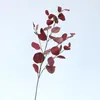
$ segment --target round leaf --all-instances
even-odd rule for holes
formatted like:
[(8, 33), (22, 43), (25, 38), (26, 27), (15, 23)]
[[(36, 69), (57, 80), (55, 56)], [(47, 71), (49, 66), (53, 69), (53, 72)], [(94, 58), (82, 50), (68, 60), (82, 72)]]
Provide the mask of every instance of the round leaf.
[(63, 21), (65, 21), (65, 16), (62, 14), (64, 13), (60, 13), (58, 16), (59, 19)]
[(53, 24), (53, 20), (47, 20), (46, 24), (49, 25)]
[(62, 36), (64, 42), (67, 38), (67, 34), (65, 32)]
[(33, 43), (32, 41), (31, 46), (37, 50), (41, 49), (40, 48), (39, 44), (38, 44), (34, 42)]
[(52, 66), (54, 65), (54, 61), (53, 57), (49, 57), (48, 59), (48, 63), (51, 67)]
[(59, 50), (58, 46), (53, 47), (51, 49), (51, 53), (54, 55), (58, 55), (60, 52), (60, 48)]
[(58, 33), (60, 31), (60, 27), (53, 27), (51, 30), (52, 33)]
[(54, 14), (51, 14), (47, 17), (50, 19), (54, 17)]
[(39, 52), (35, 54), (33, 58), (34, 62), (38, 63), (42, 63), (44, 60), (44, 55), (40, 52)]
[(55, 66), (46, 66), (47, 71), (52, 74), (55, 72)]

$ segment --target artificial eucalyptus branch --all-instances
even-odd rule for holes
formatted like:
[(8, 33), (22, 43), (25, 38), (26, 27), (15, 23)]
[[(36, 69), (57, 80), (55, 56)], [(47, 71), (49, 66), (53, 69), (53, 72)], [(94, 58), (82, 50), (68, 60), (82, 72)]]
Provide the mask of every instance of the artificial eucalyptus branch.
[[(59, 24), (61, 20), (63, 23), (66, 19), (65, 16), (63, 12), (66, 11), (71, 11), (68, 9), (62, 9), (62, 7), (58, 6), (57, 9), (58, 14), (56, 15), (48, 12), (50, 11), (46, 10), (45, 9), (45, 13), (47, 17), (46, 24), (47, 26), (43, 28), (43, 27), (39, 29), (39, 25), (37, 24), (36, 26), (33, 22), (33, 27), (35, 35), (36, 35), (39, 40), (39, 43), (33, 42), (32, 41), (31, 45), (36, 51), (37, 49), (37, 53), (34, 54), (33, 58), (34, 64), (33, 62), (33, 67), (35, 71), (37, 74), (37, 79), (36, 88), (34, 100), (36, 100), (37, 96), (37, 92), (38, 88), (39, 80), (44, 70), (46, 70), (51, 74), (53, 74), (55, 71), (56, 66), (55, 65), (55, 58), (65, 59), (65, 55), (64, 57), (61, 53), (65, 51), (67, 51), (71, 49), (71, 45), (70, 41), (68, 44), (63, 44), (64, 42), (75, 35), (75, 33), (70, 33), (70, 35), (69, 35), (66, 33), (62, 33), (62, 35), (58, 37), (56, 36), (55, 35), (59, 33), (61, 29), (62, 28), (58, 26), (58, 22)], [(54, 40), (52, 41), (56, 43), (56, 45), (52, 47), (49, 47), (49, 49), (47, 49), (48, 43), (51, 41), (49, 40)], [(47, 64), (46, 64), (43, 69), (43, 63), (46, 59), (47, 60)], [(43, 41), (45, 44), (44, 50), (41, 44)], [(47, 59), (47, 55), (49, 56)]]

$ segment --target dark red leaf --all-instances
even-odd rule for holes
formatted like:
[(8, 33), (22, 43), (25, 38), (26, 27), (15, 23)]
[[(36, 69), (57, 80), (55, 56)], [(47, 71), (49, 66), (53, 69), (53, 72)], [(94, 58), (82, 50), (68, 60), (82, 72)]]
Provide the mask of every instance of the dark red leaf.
[(43, 29), (41, 27), (40, 31), (40, 35), (39, 33), (38, 36), (39, 39), (44, 41), (47, 40), (47, 37)]
[(38, 63), (42, 63), (44, 60), (44, 55), (40, 52), (39, 52), (35, 54), (33, 58), (34, 62)]
[(31, 46), (37, 50), (41, 49), (40, 48), (39, 44), (38, 44), (34, 42), (33, 43), (32, 41)]
[(46, 24), (49, 25), (53, 24), (53, 20), (47, 20)]
[(51, 30), (52, 33), (58, 33), (60, 31), (60, 27), (53, 27)]
[(61, 37), (56, 37), (49, 35), (49, 37), (59, 44), (61, 44), (63, 42), (63, 38)]
[(65, 59), (65, 57), (61, 55), (60, 55), (56, 57), (59, 58)]
[(64, 46), (64, 50), (70, 50), (70, 47), (68, 46)]
[(62, 7), (58, 6), (58, 12), (61, 12), (62, 11)]
[(48, 59), (48, 63), (51, 67), (52, 66), (54, 65), (54, 61), (53, 57), (49, 57)]
[(58, 16), (59, 19), (63, 21), (65, 21), (65, 16), (62, 14), (64, 13), (60, 13)]
[(53, 18), (56, 24), (57, 22), (58, 24), (58, 19), (55, 15)]
[(47, 71), (52, 74), (55, 72), (55, 66), (46, 66)]
[(39, 67), (38, 69), (38, 65), (34, 64), (33, 63), (33, 67), (36, 73), (37, 72), (38, 74)]
[(46, 34), (45, 33), (43, 29), (42, 27), (40, 30), (41, 35), (42, 34)]
[(60, 52), (59, 48), (57, 47), (59, 46), (56, 46), (51, 48), (51, 53), (54, 55), (58, 55)]
[(67, 34), (65, 32), (62, 36), (64, 42), (67, 38)]
[(49, 11), (47, 10), (45, 10), (45, 14), (48, 15), (49, 15)]
[(63, 42), (63, 38), (61, 37), (57, 37), (53, 39), (53, 40), (59, 44), (61, 44)]
[(51, 14), (47, 17), (50, 19), (54, 17), (56, 15), (52, 14)]
[(49, 28), (50, 30), (52, 26), (47, 26), (49, 27), (45, 27), (44, 30), (45, 31), (49, 30)]

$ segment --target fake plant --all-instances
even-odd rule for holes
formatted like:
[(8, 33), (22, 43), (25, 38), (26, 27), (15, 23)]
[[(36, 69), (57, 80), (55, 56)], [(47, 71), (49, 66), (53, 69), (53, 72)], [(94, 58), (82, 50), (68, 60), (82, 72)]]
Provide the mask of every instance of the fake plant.
[[(33, 58), (34, 64), (33, 62), (33, 67), (35, 71), (37, 74), (37, 82), (36, 87), (35, 96), (34, 100), (36, 100), (37, 96), (37, 92), (38, 88), (39, 80), (44, 70), (46, 70), (51, 74), (53, 74), (55, 71), (56, 67), (55, 62), (55, 58), (65, 59), (65, 55), (64, 57), (61, 53), (63, 52), (71, 49), (71, 45), (70, 41), (68, 44), (63, 45), (62, 43), (63, 43), (67, 40), (75, 35), (75, 33), (70, 33), (70, 35), (66, 34), (68, 33), (64, 33), (60, 36), (58, 37), (55, 35), (59, 33), (61, 29), (62, 28), (58, 26), (58, 24), (61, 20), (62, 22), (66, 20), (66, 19), (63, 12), (66, 11), (71, 11), (68, 9), (62, 9), (62, 7), (58, 6), (57, 10), (58, 14), (59, 15), (56, 15), (48, 12), (50, 11), (46, 10), (45, 9), (45, 13), (47, 17), (46, 24), (47, 26), (43, 28), (43, 27), (39, 29), (39, 26), (34, 24), (33, 22), (33, 26), (34, 32), (37, 37), (39, 41), (39, 43), (35, 42), (32, 42), (31, 45), (36, 51), (37, 49), (37, 53), (34, 54)], [(55, 43), (57, 44), (52, 47), (47, 48), (48, 44), (51, 41), (55, 42), (54, 45)], [(42, 66), (44, 61), (46, 60), (47, 62), (48, 63), (44, 66)], [(45, 45), (44, 49), (41, 44), (41, 43), (45, 44)]]

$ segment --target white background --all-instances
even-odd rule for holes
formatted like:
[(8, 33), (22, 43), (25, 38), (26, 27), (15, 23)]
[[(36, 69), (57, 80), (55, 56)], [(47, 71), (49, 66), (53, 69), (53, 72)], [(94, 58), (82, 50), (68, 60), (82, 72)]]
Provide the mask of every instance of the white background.
[(32, 29), (32, 22), (38, 23), (41, 27), (45, 26), (46, 17), (44, 12), (46, 8), (52, 12), (56, 12), (57, 6), (61, 6), (64, 8), (68, 8), (72, 11), (65, 13), (66, 17), (66, 22), (62, 23), (63, 31), (68, 32), (66, 33), (75, 32), (76, 36), (71, 40), (72, 44), (72, 48), (70, 52), (65, 52), (64, 55), (66, 55), (67, 60), (56, 60), (56, 72), (52, 75), (45, 71), (40, 80), (38, 95), (37, 100), (100, 100), (100, 27), (100, 0), (0, 0), (0, 100), (34, 100), (34, 96), (36, 81), (36, 74), (32, 66), (33, 62), (32, 57), (35, 51), (31, 46), (31, 42), (35, 40), (34, 33)]

